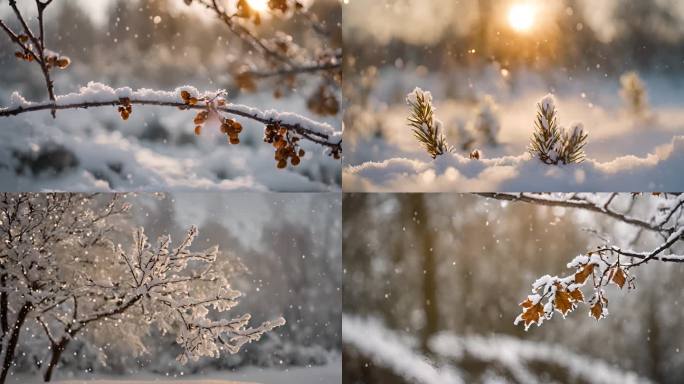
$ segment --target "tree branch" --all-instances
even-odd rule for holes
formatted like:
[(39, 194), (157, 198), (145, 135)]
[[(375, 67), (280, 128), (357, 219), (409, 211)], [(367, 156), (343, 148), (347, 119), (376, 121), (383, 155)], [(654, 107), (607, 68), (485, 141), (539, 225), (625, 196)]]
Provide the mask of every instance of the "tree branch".
[[(341, 138), (330, 134), (321, 133), (317, 130), (300, 123), (292, 123), (275, 118), (267, 117), (265, 112), (249, 107), (229, 104), (225, 106), (216, 108), (218, 111), (233, 115), (250, 119), (265, 124), (276, 124), (282, 127), (295, 132), (311, 142), (330, 148), (331, 150), (341, 152), (342, 148)], [(90, 108), (121, 105), (121, 101), (117, 97), (111, 100), (61, 104), (45, 103), (39, 103), (0, 110), (0, 117), (14, 116), (19, 114), (51, 109), (59, 110), (78, 109), (86, 109)], [(177, 102), (154, 100), (145, 100), (130, 98), (130, 104), (135, 105), (161, 106), (172, 107), (183, 109), (203, 110), (208, 107), (203, 104), (189, 105), (182, 102)]]
[[(56, 99), (54, 91), (54, 83), (50, 75), (50, 69), (45, 54), (44, 18), (43, 17), (45, 9), (53, 0), (48, 0), (44, 3), (39, 0), (36, 0), (40, 36), (38, 37), (33, 33), (16, 5), (16, 0), (10, 0), (9, 4), (23, 28), (26, 34), (36, 47), (37, 53), (32, 50), (29, 46), (22, 44), (19, 38), (8, 28), (3, 24), (3, 28), (13, 41), (19, 45), (23, 51), (29, 53), (40, 67), (46, 84), (49, 99), (54, 103)], [(56, 109), (51, 107), (51, 115), (56, 118)]]
[(271, 71), (248, 70), (241, 73), (256, 78), (260, 79), (272, 77), (294, 75), (305, 73), (312, 73), (322, 71), (328, 71), (340, 69), (341, 65), (340, 61), (336, 57), (335, 61), (331, 61), (327, 62), (308, 65), (298, 66), (287, 68)]
[(555, 199), (549, 196), (545, 196), (541, 194), (513, 193), (478, 193), (478, 195), (499, 200), (530, 203), (541, 205), (582, 209), (607, 215), (612, 218), (650, 231), (661, 232), (663, 226), (629, 216), (611, 209), (607, 205), (601, 206), (575, 196), (569, 199)]

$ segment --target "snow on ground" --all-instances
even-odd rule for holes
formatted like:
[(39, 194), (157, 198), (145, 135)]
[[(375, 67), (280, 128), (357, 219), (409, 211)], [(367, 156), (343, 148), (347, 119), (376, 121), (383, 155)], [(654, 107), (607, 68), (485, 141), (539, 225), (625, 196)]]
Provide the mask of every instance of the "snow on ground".
[(350, 316), (343, 315), (343, 342), (352, 345), (366, 355), (371, 357), (374, 363), (380, 366), (386, 367), (411, 382), (426, 384), (459, 384), (463, 382), (459, 376), (448, 367), (439, 367), (433, 362), (413, 350), (412, 340), (408, 338), (403, 338), (394, 332), (385, 328), (376, 320), (366, 320)]
[[(248, 383), (269, 384), (341, 384), (342, 380), (342, 364), (340, 359), (324, 366), (302, 367), (293, 367), (284, 369), (248, 367), (235, 372), (214, 372), (183, 378), (170, 378), (164, 376), (149, 374), (120, 376), (116, 377), (112, 376), (91, 376), (74, 379), (62, 379), (58, 376), (54, 382), (60, 384), (114, 384), (118, 383), (133, 384), (165, 383), (184, 384), (230, 384), (237, 383), (244, 384)], [(44, 382), (37, 376), (22, 375), (9, 378), (8, 384), (38, 384)]]
[[(242, 118), (237, 118), (244, 126), (239, 145), (230, 145), (216, 127), (208, 124), (198, 138), (193, 135), (195, 112), (166, 107), (134, 106), (133, 113), (128, 121), (122, 121), (115, 107), (58, 111), (56, 121), (45, 111), (22, 114), (15, 117), (0, 118), (0, 189), (7, 191), (33, 191), (52, 190), (75, 191), (125, 191), (242, 190), (303, 191), (335, 191), (340, 189), (341, 162), (327, 155), (324, 148), (302, 139), (301, 146), (307, 153), (298, 166), (280, 170), (276, 168), (273, 148), (263, 141), (263, 124)], [(339, 129), (340, 123), (337, 117), (319, 119), (306, 110), (305, 100), (296, 95), (276, 101), (267, 93), (241, 95), (231, 102), (262, 107), (266, 110), (293, 111)]]
[[(407, 336), (402, 337), (398, 332), (386, 328), (379, 320), (371, 318), (367, 319), (349, 315), (343, 315), (343, 342), (353, 347), (372, 359), (374, 363), (404, 377), (411, 382), (425, 384), (438, 383), (447, 384), (464, 382), (462, 378), (458, 376), (459, 368), (450, 364), (460, 361), (467, 355), (478, 359), (494, 367), (505, 367), (517, 382), (528, 383), (540, 383), (538, 375), (528, 364), (536, 362), (544, 362), (566, 369), (572, 377), (588, 383), (649, 383), (647, 379), (640, 377), (632, 372), (613, 367), (599, 360), (579, 355), (560, 346), (522, 340), (505, 335), (481, 336), (474, 335), (460, 336), (448, 333), (442, 333), (430, 339), (430, 346), (441, 363), (431, 362), (414, 350), (415, 340)], [(497, 377), (491, 382), (500, 382)]]
[[(619, 80), (597, 74), (574, 78), (562, 73), (543, 75), (525, 72), (504, 76), (496, 64), (479, 71), (459, 70), (449, 74), (415, 74), (410, 70), (382, 69), (366, 106), (351, 106), (345, 140), (343, 182), (345, 191), (371, 190), (422, 191), (480, 191), (484, 190), (517, 191), (582, 190), (593, 191), (681, 189), (684, 182), (670, 176), (683, 166), (679, 136), (684, 135), (684, 96), (682, 79), (643, 74), (651, 107), (651, 117), (638, 119), (628, 113), (619, 97)], [(552, 92), (557, 100), (560, 124), (567, 127), (574, 122), (582, 122), (590, 135), (586, 150), (588, 161), (580, 167), (567, 167), (561, 170), (539, 167), (526, 159), (526, 150), (532, 131), (537, 101), (548, 92)], [(406, 94), (417, 86), (433, 93), (437, 116), (444, 124), (449, 142), (456, 146), (456, 155), (434, 163), (412, 136), (406, 121), (409, 109), (404, 100)], [(468, 152), (458, 147), (458, 131), (473, 121), (478, 104), (487, 95), (493, 95), (501, 127), (496, 146), (477, 144), (485, 161), (467, 162)], [(648, 176), (640, 181), (638, 175)]]
[(669, 144), (642, 158), (630, 155), (620, 157), (608, 162), (601, 162), (591, 159), (579, 164), (552, 166), (546, 165), (527, 154), (490, 159), (472, 160), (459, 154), (448, 154), (432, 160), (426, 154), (418, 159), (395, 158), (379, 162), (369, 162), (356, 166), (346, 167), (343, 174), (344, 191), (403, 191), (408, 192), (467, 191), (472, 192), (491, 191), (566, 192), (580, 190), (590, 192), (625, 191), (676, 191), (684, 189), (684, 180), (681, 176), (681, 170), (684, 165), (684, 136), (677, 136)]

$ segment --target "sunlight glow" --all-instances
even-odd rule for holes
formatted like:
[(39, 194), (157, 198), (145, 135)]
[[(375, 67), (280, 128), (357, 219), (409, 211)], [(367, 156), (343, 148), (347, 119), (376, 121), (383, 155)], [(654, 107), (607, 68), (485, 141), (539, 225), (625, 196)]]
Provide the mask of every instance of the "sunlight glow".
[(508, 12), (508, 22), (513, 29), (519, 32), (525, 32), (530, 30), (533, 26), (535, 21), (536, 11), (534, 7), (530, 4), (524, 3), (519, 3), (511, 6)]
[(268, 4), (269, 0), (247, 0), (247, 2), (252, 9), (258, 12), (264, 12), (268, 10), (269, 9)]

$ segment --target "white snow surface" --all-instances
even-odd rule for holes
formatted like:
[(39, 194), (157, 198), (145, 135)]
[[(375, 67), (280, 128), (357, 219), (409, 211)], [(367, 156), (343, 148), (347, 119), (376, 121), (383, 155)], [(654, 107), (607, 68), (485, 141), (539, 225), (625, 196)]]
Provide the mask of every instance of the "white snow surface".
[(605, 162), (589, 159), (579, 164), (561, 165), (547, 165), (528, 154), (472, 160), (458, 153), (443, 155), (434, 160), (426, 156), (414, 159), (400, 157), (377, 162), (368, 162), (355, 166), (346, 166), (343, 171), (343, 183), (345, 191), (353, 192), (360, 191), (446, 192), (451, 191), (477, 192), (486, 191), (526, 192), (569, 191), (604, 192), (624, 191), (678, 191), (684, 189), (684, 178), (680, 177), (684, 162), (684, 135), (673, 137), (671, 142), (642, 157), (627, 155)]
[[(89, 376), (81, 378), (67, 379), (57, 378), (53, 383), (60, 384), (144, 384), (161, 383), (184, 384), (321, 384), (342, 384), (342, 364), (340, 359), (323, 366), (280, 368), (267, 368), (249, 367), (233, 372), (213, 372), (185, 377), (169, 377), (151, 374), (129, 375), (115, 377), (111, 376)], [(37, 375), (21, 375), (8, 378), (8, 384), (43, 384), (42, 380)]]
[(394, 332), (385, 328), (377, 319), (364, 319), (343, 315), (343, 342), (350, 344), (372, 358), (375, 364), (386, 367), (411, 382), (423, 384), (459, 384), (463, 382), (456, 372), (448, 367), (441, 368), (437, 366), (427, 358), (413, 351), (410, 344)]
[[(561, 346), (523, 340), (503, 335), (495, 335), (486, 337), (477, 335), (461, 336), (445, 332), (437, 335), (430, 340), (430, 347), (442, 362), (440, 366), (430, 361), (414, 350), (415, 340), (409, 336), (402, 337), (396, 332), (385, 327), (377, 318), (364, 318), (352, 315), (343, 315), (343, 342), (352, 346), (371, 358), (375, 364), (385, 367), (417, 384), (429, 384), (434, 383), (447, 384), (464, 382), (456, 366), (451, 366), (451, 362), (461, 360), (466, 354), (487, 362), (505, 367), (514, 377), (517, 382), (533, 384), (541, 383), (540, 378), (527, 367), (527, 363), (540, 361), (553, 364), (566, 369), (572, 377), (581, 378), (583, 382), (599, 384), (620, 383), (650, 383), (647, 379), (639, 376), (632, 372), (613, 367), (597, 359), (584, 356), (573, 352)], [(486, 383), (499, 382), (495, 377)]]

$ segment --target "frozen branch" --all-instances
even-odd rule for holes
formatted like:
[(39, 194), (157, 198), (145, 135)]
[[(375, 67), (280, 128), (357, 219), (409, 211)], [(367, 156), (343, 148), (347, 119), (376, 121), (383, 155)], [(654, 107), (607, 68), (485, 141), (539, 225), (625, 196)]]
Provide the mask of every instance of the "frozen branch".
[[(276, 126), (302, 138), (322, 146), (329, 148), (331, 155), (338, 157), (342, 150), (342, 136), (330, 125), (317, 122), (297, 114), (272, 110), (263, 111), (255, 108), (243, 105), (226, 103), (222, 96), (224, 92), (206, 93), (201, 94), (192, 87), (181, 87), (172, 92), (143, 89), (135, 91), (129, 88), (122, 88), (114, 89), (98, 83), (89, 83), (87, 87), (82, 88), (80, 92), (57, 97), (55, 103), (40, 103), (28, 102), (16, 93), (12, 96), (13, 106), (6, 108), (0, 109), (0, 117), (14, 116), (19, 114), (44, 110), (85, 109), (99, 107), (119, 107), (123, 118), (127, 119), (131, 114), (133, 105), (161, 106), (178, 108), (184, 110), (214, 111), (216, 116), (223, 113), (253, 120), (268, 126)], [(207, 117), (203, 118), (202, 124), (209, 116), (207, 111)], [(184, 99), (183, 95), (190, 96)], [(196, 120), (196, 125), (200, 125)]]
[[(604, 288), (612, 283), (619, 287), (636, 288), (635, 279), (630, 273), (633, 269), (652, 261), (671, 263), (684, 263), (684, 255), (669, 254), (670, 249), (684, 239), (684, 226), (681, 220), (684, 198), (678, 194), (667, 194), (657, 200), (658, 204), (648, 212), (641, 215), (647, 218), (637, 218), (630, 216), (630, 212), (636, 211), (634, 202), (638, 194), (633, 194), (628, 209), (623, 212), (617, 211), (610, 207), (621, 194), (613, 193), (603, 199), (591, 194), (505, 194), (493, 193), (480, 195), (507, 201), (519, 201), (544, 206), (567, 207), (592, 211), (638, 227), (638, 231), (648, 230), (659, 235), (662, 240), (658, 246), (648, 252), (640, 252), (611, 245), (603, 246), (576, 257), (566, 266), (576, 272), (565, 276), (542, 276), (532, 285), (532, 293), (520, 304), (522, 311), (514, 323), (523, 322), (526, 330), (533, 324), (541, 325), (545, 319), (551, 319), (554, 313), (558, 312), (564, 316), (585, 302), (589, 307), (589, 315), (599, 321), (608, 315), (608, 302)], [(585, 300), (585, 296), (581, 289), (591, 280), (593, 291), (590, 300)]]
[(482, 196), (499, 200), (530, 203), (540, 205), (582, 209), (606, 215), (616, 220), (648, 230), (658, 232), (662, 230), (668, 230), (665, 225), (676, 211), (680, 211), (684, 203), (680, 202), (676, 205), (665, 221), (654, 223), (650, 218), (646, 220), (630, 216), (628, 213), (623, 213), (610, 208), (610, 203), (616, 194), (612, 194), (608, 201), (603, 204), (593, 201), (587, 199), (584, 194), (573, 194), (575, 193), (561, 194), (531, 193), (477, 193)]

